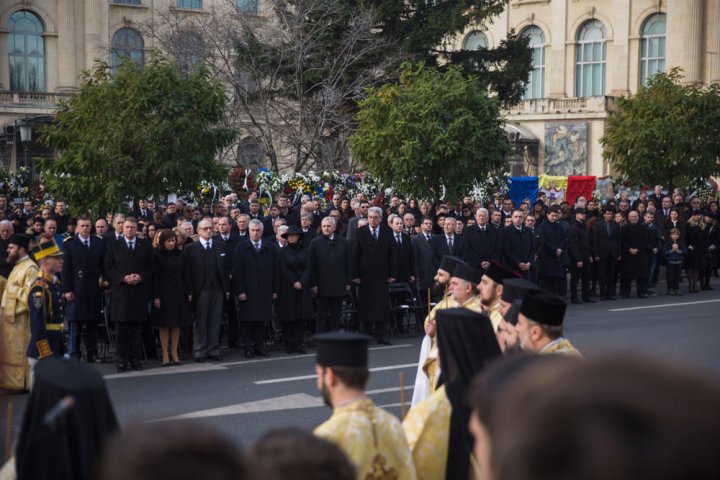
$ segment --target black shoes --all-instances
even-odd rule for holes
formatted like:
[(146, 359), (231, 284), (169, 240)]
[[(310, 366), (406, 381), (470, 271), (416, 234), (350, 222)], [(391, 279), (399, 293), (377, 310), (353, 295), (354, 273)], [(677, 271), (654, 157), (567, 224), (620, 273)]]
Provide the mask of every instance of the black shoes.
[(217, 362), (222, 361), (223, 357), (220, 355), (209, 355), (208, 354), (207, 359)]
[(596, 301), (590, 298), (583, 298), (582, 301), (584, 303), (597, 303)]
[(246, 349), (244, 354), (246, 358), (254, 358), (255, 356), (254, 352), (252, 350)]
[(122, 373), (126, 371), (128, 366), (127, 363), (122, 363), (124, 364), (116, 364), (116, 369), (118, 373)]
[(383, 339), (378, 339), (377, 342), (380, 345), (393, 345), (393, 344), (390, 340), (386, 338), (381, 338)]
[(196, 357), (194, 358), (195, 362), (200, 363), (204, 363), (205, 359), (204, 357)]
[(255, 349), (254, 352), (255, 355), (262, 357), (269, 357), (269, 354), (263, 349)]
[(138, 362), (131, 362), (131, 366), (133, 370), (137, 371), (141, 371), (143, 370), (143, 366)]

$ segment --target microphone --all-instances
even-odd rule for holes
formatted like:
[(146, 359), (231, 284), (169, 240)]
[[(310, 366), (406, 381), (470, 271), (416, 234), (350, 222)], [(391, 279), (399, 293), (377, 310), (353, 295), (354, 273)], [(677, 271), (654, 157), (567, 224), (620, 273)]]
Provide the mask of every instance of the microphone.
[(55, 423), (58, 419), (66, 414), (69, 410), (73, 408), (75, 401), (73, 397), (69, 395), (66, 395), (49, 411), (43, 416), (42, 421), (42, 425), (46, 426), (50, 426)]

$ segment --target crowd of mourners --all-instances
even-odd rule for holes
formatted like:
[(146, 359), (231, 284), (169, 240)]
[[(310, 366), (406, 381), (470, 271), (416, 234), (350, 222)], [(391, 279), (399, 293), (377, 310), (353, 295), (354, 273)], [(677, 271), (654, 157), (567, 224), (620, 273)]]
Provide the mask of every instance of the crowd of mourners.
[[(582, 197), (565, 202), (541, 198), (515, 203), (499, 194), (484, 203), (466, 197), (454, 204), (407, 201), (399, 197), (333, 197), (329, 206), (308, 196), (291, 199), (282, 194), (265, 210), (255, 191), (242, 201), (233, 193), (214, 204), (191, 206), (178, 201), (162, 205), (143, 199), (126, 212), (98, 219), (68, 217), (64, 201), (36, 215), (30, 202), (12, 210), (0, 195), (0, 242), (7, 255), (0, 263), (4, 277), (0, 325), (0, 389), (32, 390), (13, 457), (0, 472), (0, 478), (153, 479), (215, 478), (219, 479), (478, 480), (719, 478), (720, 468), (715, 449), (720, 440), (719, 385), (691, 368), (636, 356), (602, 355), (587, 361), (563, 334), (567, 305), (630, 297), (633, 282), (639, 299), (655, 294), (665, 268), (666, 295), (680, 295), (683, 273), (690, 293), (711, 289), (710, 280), (718, 270), (718, 202), (656, 188), (631, 200), (625, 192), (601, 205)], [(287, 353), (303, 353), (308, 333), (315, 334), (317, 390), (334, 413), (312, 433), (294, 429), (270, 430), (243, 454), (233, 442), (206, 428), (177, 423), (136, 425), (118, 434), (118, 422), (100, 373), (79, 360), (98, 361), (98, 326), (103, 318), (114, 325), (114, 361), (118, 372), (143, 369), (142, 357), (156, 353), (156, 330), (164, 368), (182, 364), (179, 345), (194, 362), (221, 361), (221, 338), (250, 358), (267, 355), (268, 332), (279, 331)], [(422, 310), (424, 335), (410, 409), (401, 419), (376, 406), (367, 395), (369, 341), (387, 344), (398, 320), (394, 315), (397, 294), (412, 296)]]

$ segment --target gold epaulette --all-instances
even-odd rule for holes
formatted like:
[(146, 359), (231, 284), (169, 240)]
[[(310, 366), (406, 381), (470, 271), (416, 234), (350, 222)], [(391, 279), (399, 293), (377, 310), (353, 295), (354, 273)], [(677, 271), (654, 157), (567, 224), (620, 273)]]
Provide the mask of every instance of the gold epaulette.
[(68, 236), (63, 239), (63, 243), (64, 243), (72, 239), (73, 238), (75, 237), (73, 236)]

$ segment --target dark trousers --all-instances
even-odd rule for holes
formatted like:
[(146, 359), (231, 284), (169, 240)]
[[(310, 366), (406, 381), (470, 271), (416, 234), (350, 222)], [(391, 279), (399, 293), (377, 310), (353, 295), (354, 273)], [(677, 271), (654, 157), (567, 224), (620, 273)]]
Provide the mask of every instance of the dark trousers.
[(305, 319), (298, 319), (294, 321), (282, 322), (282, 333), (283, 341), (287, 349), (288, 348), (298, 348), (302, 346), (305, 334), (305, 326), (306, 322)]
[(341, 326), (341, 318), (342, 306), (344, 297), (317, 297), (317, 313), (316, 332), (320, 333), (340, 330)]
[(615, 284), (616, 274), (615, 270), (617, 265), (617, 259), (613, 257), (600, 257), (598, 264), (598, 270), (600, 285), (600, 296), (606, 297), (614, 297), (616, 290), (616, 282)]
[(667, 284), (667, 290), (679, 290), (680, 276), (681, 278), (682, 263), (668, 263), (666, 272)]
[(145, 322), (122, 321), (116, 323), (116, 357), (115, 361), (117, 365), (125, 366), (128, 362), (135, 363), (139, 362), (141, 355), (141, 342), (143, 327)]
[[(634, 279), (621, 278), (620, 283), (620, 291), (621, 297), (626, 298), (630, 296), (631, 288), (631, 284)], [(646, 293), (646, 289), (645, 282), (644, 278), (637, 278), (636, 281), (637, 292), (638, 296), (642, 296)]]
[(237, 345), (240, 337), (238, 320), (237, 311), (235, 303), (235, 298), (231, 295), (229, 299), (224, 300), (222, 312), (226, 315), (227, 321), (227, 334), (228, 346), (233, 347)]
[(570, 287), (571, 297), (574, 301), (578, 299), (578, 285), (581, 284), (581, 296), (583, 300), (589, 298), (590, 292), (590, 284), (591, 268), (590, 259), (587, 258), (582, 261), (582, 267), (577, 267), (577, 263), (571, 266), (571, 276)]
[(257, 350), (264, 350), (264, 342), (265, 322), (255, 321), (239, 321), (240, 333), (243, 340), (245, 351)]
[(86, 358), (90, 360), (97, 356), (98, 329), (99, 319), (94, 320), (80, 321), (73, 321), (71, 327), (70, 352), (71, 356), (80, 359), (82, 355), (81, 346), (81, 342), (84, 343), (86, 355)]
[(368, 335), (374, 336), (378, 341), (383, 341), (387, 339), (386, 332), (386, 327), (385, 322), (381, 321), (379, 322), (363, 322), (364, 333)]
[(195, 358), (204, 358), (208, 356), (219, 356), (219, 343), (223, 298), (223, 292), (220, 290), (212, 290), (208, 289), (200, 292), (197, 299), (194, 299), (193, 350), (193, 354)]
[(657, 255), (650, 253), (647, 259), (647, 273), (645, 281), (647, 288), (652, 288), (658, 281), (653, 282), (653, 278), (657, 279), (658, 259)]
[(548, 292), (553, 294), (560, 295), (560, 284), (563, 277), (540, 277), (540, 281), (539, 284), (540, 288)]

